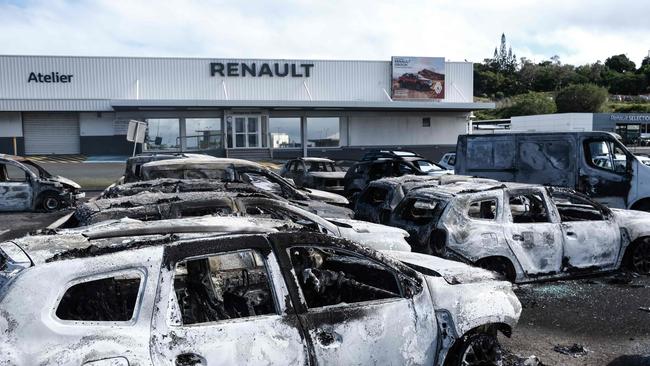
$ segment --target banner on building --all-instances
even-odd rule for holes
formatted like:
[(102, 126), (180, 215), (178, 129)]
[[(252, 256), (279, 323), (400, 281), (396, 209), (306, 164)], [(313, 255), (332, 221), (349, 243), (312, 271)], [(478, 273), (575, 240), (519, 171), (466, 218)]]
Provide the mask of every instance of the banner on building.
[(392, 59), (392, 99), (398, 100), (413, 99), (444, 99), (445, 87), (445, 61), (444, 57), (410, 57), (394, 56)]

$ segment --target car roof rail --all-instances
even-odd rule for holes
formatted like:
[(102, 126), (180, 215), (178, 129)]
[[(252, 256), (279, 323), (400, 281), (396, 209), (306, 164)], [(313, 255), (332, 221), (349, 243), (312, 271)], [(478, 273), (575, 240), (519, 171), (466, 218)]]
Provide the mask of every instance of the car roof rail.
[(88, 232), (81, 234), (90, 240), (94, 240), (112, 238), (131, 236), (164, 235), (190, 233), (220, 233), (233, 234), (256, 233), (264, 233), (277, 232), (277, 229), (269, 227), (251, 225), (247, 226), (237, 225), (237, 228), (232, 225), (175, 225), (173, 226), (159, 226), (124, 229), (118, 229), (100, 230), (93, 232)]

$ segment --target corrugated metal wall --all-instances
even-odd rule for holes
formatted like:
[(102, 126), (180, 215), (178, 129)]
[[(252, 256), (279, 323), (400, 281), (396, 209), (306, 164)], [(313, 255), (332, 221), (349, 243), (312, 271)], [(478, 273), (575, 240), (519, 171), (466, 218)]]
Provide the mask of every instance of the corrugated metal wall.
[[(310, 100), (308, 89), (313, 100), (324, 101), (368, 101), (383, 102), (388, 100), (384, 90), (390, 94), (390, 61), (328, 61), (306, 60), (271, 60), (148, 58), (19, 56), (0, 56), (0, 100), (4, 99), (2, 109), (9, 110), (4, 104), (13, 103), (14, 110), (25, 110), (17, 99), (37, 99), (98, 100), (87, 105), (80, 105), (78, 110), (87, 110), (91, 107), (104, 107), (93, 110), (107, 110), (100, 100), (121, 99), (137, 99), (262, 100)], [(284, 63), (307, 63), (314, 64), (310, 78), (274, 77), (210, 77), (209, 62)], [(472, 102), (473, 75), (472, 64), (463, 62), (446, 62), (446, 102)], [(44, 74), (54, 72), (73, 75), (70, 83), (36, 83), (27, 81), (31, 72)], [(52, 110), (63, 110), (57, 106), (43, 105)]]

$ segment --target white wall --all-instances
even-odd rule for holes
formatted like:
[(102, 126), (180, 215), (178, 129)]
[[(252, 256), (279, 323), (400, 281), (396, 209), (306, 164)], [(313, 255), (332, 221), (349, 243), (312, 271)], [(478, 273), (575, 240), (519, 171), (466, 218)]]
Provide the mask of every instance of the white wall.
[(114, 136), (114, 125), (113, 123), (116, 118), (115, 113), (109, 113), (105, 112), (99, 113), (92, 112), (90, 113), (79, 113), (80, 133), (81, 136)]
[[(164, 100), (172, 99), (225, 100), (339, 101), (360, 101), (387, 102), (386, 94), (391, 92), (391, 61), (293, 60), (170, 58), (100, 57), (38, 56), (0, 56), (0, 99), (141, 99)], [(314, 64), (309, 77), (251, 77), (232, 77), (210, 76), (210, 62), (257, 64), (267, 63)], [(472, 102), (473, 88), (473, 65), (468, 62), (446, 62), (445, 102)], [(48, 74), (54, 72), (67, 75), (73, 75), (69, 82), (45, 83), (28, 82), (31, 72)]]
[(0, 137), (23, 137), (22, 126), (22, 118), (20, 112), (0, 112)]
[(593, 131), (593, 114), (589, 113), (564, 113), (562, 114), (534, 115), (528, 116), (519, 116), (511, 118), (511, 130), (514, 131)]
[[(406, 115), (402, 113), (398, 115), (388, 115), (384, 114), (352, 116), (349, 117), (349, 127), (348, 146), (396, 145), (437, 145), (456, 144), (458, 135), (466, 133), (466, 115), (462, 113), (439, 113), (433, 114), (419, 113)], [(431, 117), (430, 127), (423, 127), (423, 117)]]

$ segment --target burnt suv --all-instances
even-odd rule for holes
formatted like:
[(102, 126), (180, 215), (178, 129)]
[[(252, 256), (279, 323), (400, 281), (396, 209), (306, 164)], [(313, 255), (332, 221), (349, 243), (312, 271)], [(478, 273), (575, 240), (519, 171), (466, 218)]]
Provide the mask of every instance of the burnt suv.
[(212, 222), (193, 223), (184, 219), (154, 222), (134, 228), (128, 221), (120, 229), (62, 235), (36, 235), (0, 244), (0, 335), (0, 365), (84, 365), (88, 366), (169, 365), (366, 365), (379, 363), (397, 365), (432, 365), (501, 364), (497, 330), (509, 337), (520, 316), (521, 305), (508, 282), (497, 281), (489, 271), (420, 254), (404, 252), (385, 254), (344, 239), (301, 230), (288, 221), (216, 216)]
[(324, 158), (304, 157), (287, 161), (280, 171), (280, 175), (285, 178), (290, 179), (299, 187), (313, 188), (336, 193), (342, 193), (344, 189), (343, 180), (346, 172), (332, 160)]

